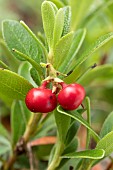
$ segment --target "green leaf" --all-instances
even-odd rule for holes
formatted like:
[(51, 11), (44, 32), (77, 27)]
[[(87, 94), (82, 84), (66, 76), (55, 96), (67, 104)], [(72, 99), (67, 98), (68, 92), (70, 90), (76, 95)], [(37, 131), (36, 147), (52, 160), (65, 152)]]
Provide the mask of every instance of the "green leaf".
[(56, 45), (54, 51), (54, 55), (55, 61), (54, 62), (54, 66), (56, 69), (59, 68), (59, 67), (64, 60), (70, 48), (73, 36), (73, 32), (71, 32), (62, 37)]
[[(13, 52), (19, 55), (24, 59), (27, 61), (39, 72), (41, 78), (42, 76), (42, 69), (40, 65), (41, 64), (39, 64), (35, 61), (33, 59), (29, 58), (30, 57), (22, 53), (16, 49), (13, 49)], [(42, 77), (42, 79), (43, 79), (43, 78)]]
[(13, 55), (9, 50), (7, 47), (6, 43), (1, 39), (0, 40), (0, 46), (2, 49), (3, 56), (5, 56), (5, 60), (7, 61), (7, 65), (10, 66), (6, 69), (9, 69), (10, 71), (10, 69), (15, 72), (17, 72), (19, 64), (19, 62)]
[(103, 149), (105, 152), (105, 156), (106, 156), (110, 155), (113, 151), (113, 131), (111, 131), (111, 132), (104, 136), (98, 143), (96, 147), (98, 149)]
[(102, 65), (95, 68), (91, 70), (81, 78), (80, 79), (78, 82), (83, 85), (85, 86), (89, 86), (90, 83), (93, 83), (97, 81), (98, 80), (104, 79), (108, 78), (108, 77), (113, 75), (113, 66), (109, 64), (105, 64), (107, 65)]
[(7, 96), (0, 91), (0, 100), (2, 100), (6, 106), (10, 108), (13, 101), (13, 99), (12, 99), (8, 96)]
[[(18, 74), (26, 79), (35, 87), (37, 87), (37, 85), (36, 85), (31, 77), (30, 72), (31, 67), (32, 68), (31, 64), (29, 64), (29, 63), (25, 61), (26, 62), (22, 62), (19, 67), (18, 72)], [(33, 69), (34, 69), (34, 68), (33, 67)]]
[(53, 33), (55, 21), (55, 7), (54, 9), (53, 5), (55, 6), (52, 2), (46, 1), (45, 0), (42, 4), (41, 9), (42, 14), (43, 26), (44, 30), (47, 40), (49, 48), (51, 48), (53, 45)]
[(11, 151), (11, 144), (9, 140), (4, 137), (0, 135), (0, 156), (5, 154), (7, 152)]
[(14, 147), (15, 145), (20, 138), (21, 138), (23, 134), (28, 121), (31, 114), (25, 106), (25, 104), (19, 101), (14, 101), (12, 105), (11, 112), (11, 122), (12, 138), (12, 143)]
[(77, 121), (73, 120), (73, 122), (72, 122), (67, 134), (65, 144), (67, 145), (72, 141), (76, 134), (80, 126), (80, 123)]
[(71, 17), (71, 10), (70, 6), (67, 6), (63, 8), (64, 12), (64, 26), (62, 34), (62, 36), (67, 35), (65, 34), (69, 33), (70, 29)]
[(96, 159), (102, 159), (104, 157), (105, 151), (102, 149), (95, 149), (91, 150), (88, 150), (77, 152), (70, 153), (62, 156), (60, 157), (65, 158), (72, 158), (70, 159), (75, 158), (81, 158)]
[(32, 114), (28, 109), (26, 106), (25, 102), (23, 101), (19, 101), (19, 105), (20, 105), (21, 112), (25, 126), (27, 126), (27, 125)]
[(90, 54), (91, 57), (91, 54), (95, 52), (95, 51), (101, 47), (113, 38), (113, 32), (111, 32), (109, 33), (104, 35), (100, 37), (93, 43), (89, 46), (87, 44), (87, 47), (82, 54), (78, 59), (75, 66), (73, 67), (77, 67), (81, 64), (87, 59)]
[(68, 5), (68, 0), (60, 0), (66, 5)]
[(8, 146), (4, 145), (0, 145), (0, 156), (5, 154), (6, 153), (10, 151), (10, 148)]
[(30, 70), (30, 74), (35, 83), (39, 86), (41, 85), (41, 80), (39, 75), (35, 68), (31, 68)]
[[(80, 49), (80, 48), (82, 45), (85, 38), (86, 33), (86, 29), (79, 29), (79, 30), (75, 32), (73, 40), (69, 51), (66, 57), (65, 58), (65, 59), (62, 63), (59, 69), (59, 71), (61, 71), (67, 73), (69, 70), (70, 72), (70, 64), (73, 63), (74, 58), (77, 54)], [(76, 62), (75, 63), (76, 65)]]
[(75, 63), (72, 67), (71, 65), (72, 70), (74, 69), (73, 73), (69, 76), (67, 77), (67, 81), (69, 80), (73, 80), (74, 78), (74, 82), (75, 81), (77, 77), (75, 76), (78, 68), (80, 68), (80, 65), (90, 56), (98, 49), (109, 41), (113, 38), (113, 32), (111, 32), (109, 33), (104, 35), (98, 38), (95, 42), (90, 45), (87, 45), (87, 46), (83, 52), (82, 53), (79, 57), (77, 56), (75, 57), (76, 63), (76, 65)]
[(27, 92), (32, 88), (34, 87), (27, 81), (27, 80), (15, 73), (8, 70), (0, 69), (0, 93), (1, 93), (6, 96), (12, 99), (15, 99), (24, 100)]
[[(70, 0), (70, 4), (72, 12), (72, 17), (71, 26), (72, 30), (76, 30), (79, 25), (79, 24), (82, 20), (84, 16), (85, 17), (85, 15), (87, 12), (89, 7), (93, 1), (91, 0), (87, 0), (87, 2), (83, 0), (79, 1), (80, 0)], [(83, 14), (84, 12), (84, 15)]]
[(64, 7), (64, 3), (59, 0), (48, 0), (54, 3), (58, 8), (60, 8)]
[(8, 139), (10, 139), (10, 136), (8, 132), (5, 127), (1, 124), (0, 125), (0, 135), (1, 135), (7, 138)]
[(81, 27), (85, 27), (87, 23), (88, 24), (94, 17), (96, 17), (100, 14), (98, 13), (102, 13), (104, 10), (105, 9), (109, 7), (109, 6), (113, 4), (113, 1), (111, 0), (107, 0), (109, 1), (104, 1), (98, 6), (93, 9), (95, 10), (91, 10), (91, 12), (86, 16), (85, 17), (80, 25)]
[(64, 142), (66, 138), (66, 137), (69, 127), (71, 120), (71, 118), (69, 116), (61, 114), (59, 111), (60, 110), (55, 110), (54, 115), (55, 115), (55, 119), (57, 126), (59, 136), (60, 142), (61, 140), (64, 144)]
[(54, 145), (51, 150), (49, 157), (48, 165), (50, 165), (50, 163), (51, 163), (55, 153), (56, 147), (56, 145)]
[(9, 140), (3, 136), (0, 135), (0, 144), (2, 145), (3, 144), (4, 145), (11, 146), (11, 144)]
[(105, 120), (105, 121), (103, 125), (100, 133), (100, 137), (102, 138), (110, 132), (113, 131), (113, 112), (111, 112)]
[(56, 15), (54, 27), (53, 34), (53, 45), (54, 43), (53, 48), (59, 40), (62, 34), (64, 23), (64, 12), (62, 8), (60, 9), (59, 9)]
[[(12, 49), (16, 49), (22, 53), (28, 56), (39, 63), (41, 62), (41, 58), (39, 48), (40, 50), (39, 44), (37, 42), (32, 36), (19, 22), (11, 20), (7, 20), (3, 22), (3, 36), (6, 43), (10, 51), (12, 52)], [(23, 58), (19, 55), (15, 53), (12, 54), (19, 59), (23, 60)]]
[(73, 152), (75, 152), (77, 150), (78, 144), (78, 140), (76, 136), (75, 136), (71, 142), (67, 145), (63, 153), (63, 155)]
[[(44, 45), (43, 46), (43, 41), (41, 41), (42, 39), (41, 40), (39, 39), (38, 38), (30, 29), (23, 21), (20, 21), (20, 23), (25, 29), (32, 37), (37, 43), (39, 47), (38, 50), (39, 50), (38, 53), (39, 51), (38, 56), (39, 57), (41, 58), (41, 62), (46, 62), (46, 60), (47, 54), (48, 54), (46, 49)], [(43, 56), (42, 54), (42, 49), (44, 54)], [(44, 38), (44, 37), (43, 36), (43, 38)]]
[(91, 131), (92, 134), (98, 142), (100, 139), (98, 135), (96, 133), (90, 126), (84, 118), (83, 120), (83, 117), (76, 111), (72, 112), (74, 111), (68, 112), (70, 111), (64, 111), (61, 106), (58, 106), (57, 108), (58, 112), (68, 116), (76, 120), (82, 124)]
[(55, 14), (57, 13), (58, 9), (56, 5), (52, 2), (49, 2), (52, 6), (54, 10)]
[(80, 158), (76, 159), (76, 162), (75, 159), (71, 159), (67, 158), (68, 159), (65, 158), (63, 159), (62, 159), (59, 166), (56, 170), (68, 170), (70, 166), (70, 165), (76, 169), (74, 170), (78, 170), (77, 164), (78, 165), (79, 164), (81, 159)]
[(2, 65), (2, 68), (7, 69), (9, 69), (10, 70), (8, 66), (2, 61), (0, 59), (0, 68)]

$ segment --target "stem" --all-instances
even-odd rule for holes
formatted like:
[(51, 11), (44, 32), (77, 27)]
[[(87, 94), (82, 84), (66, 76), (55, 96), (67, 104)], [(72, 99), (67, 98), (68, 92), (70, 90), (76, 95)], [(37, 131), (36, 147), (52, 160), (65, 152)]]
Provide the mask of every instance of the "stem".
[(50, 49), (47, 57), (47, 62), (52, 64), (53, 62), (53, 57), (54, 53), (53, 55), (53, 49)]
[(13, 165), (17, 158), (17, 155), (14, 153), (9, 159), (7, 163), (6, 161), (6, 165), (5, 163), (3, 170), (11, 170)]
[[(87, 110), (87, 121), (91, 127), (91, 120), (90, 107), (90, 100), (87, 96), (86, 98)], [(90, 141), (90, 131), (91, 130), (87, 129), (87, 138), (86, 145), (86, 149), (88, 149)]]
[(37, 128), (37, 125), (41, 118), (42, 114), (43, 113), (33, 113), (28, 123), (27, 127), (23, 136), (24, 142), (27, 143), (29, 139), (35, 132)]
[(8, 163), (7, 161), (3, 168), (5, 170), (10, 170), (15, 162), (18, 156), (24, 152), (19, 152), (19, 144), (21, 148), (22, 146), (23, 151), (24, 150), (27, 143), (30, 138), (35, 132), (37, 128), (37, 125), (41, 118), (42, 114), (43, 113), (34, 113), (32, 114), (27, 126), (23, 136), (21, 139), (23, 140), (18, 141), (16, 146), (13, 152), (13, 155), (9, 158)]
[(64, 145), (58, 138), (58, 141), (55, 153), (52, 161), (48, 167), (47, 170), (54, 170), (58, 167), (60, 163), (62, 158), (60, 158), (61, 155), (64, 149)]
[(28, 156), (30, 165), (30, 170), (34, 170), (34, 156), (32, 152), (32, 149), (30, 145), (27, 145)]

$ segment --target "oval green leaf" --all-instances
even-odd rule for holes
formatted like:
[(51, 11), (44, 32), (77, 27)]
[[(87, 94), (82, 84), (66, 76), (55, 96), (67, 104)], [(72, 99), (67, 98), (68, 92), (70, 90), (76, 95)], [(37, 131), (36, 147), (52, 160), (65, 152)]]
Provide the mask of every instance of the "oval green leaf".
[[(30, 69), (32, 68), (31, 64), (30, 64), (27, 62), (22, 62), (22, 65), (21, 63), (18, 70), (18, 74), (23, 77), (27, 80), (35, 87), (37, 87), (37, 86), (33, 80), (30, 73)], [(34, 69), (34, 68), (33, 67), (33, 69)]]
[(105, 121), (103, 125), (100, 133), (100, 137), (102, 138), (110, 132), (113, 131), (113, 112), (111, 112), (105, 120)]
[(0, 156), (5, 154), (6, 152), (10, 152), (11, 150), (11, 144), (9, 140), (4, 137), (0, 135)]
[(9, 98), (14, 99), (24, 100), (27, 92), (32, 88), (33, 88), (33, 87), (27, 80), (15, 73), (8, 70), (2, 69), (0, 69), (0, 93), (1, 93)]
[(69, 50), (72, 42), (73, 36), (73, 34), (75, 33), (71, 32), (62, 37), (56, 45), (54, 51), (54, 66), (56, 69), (59, 68), (59, 67), (65, 59), (65, 57), (66, 57)]
[(95, 42), (90, 45), (87, 45), (87, 46), (83, 52), (81, 53), (83, 54), (79, 54), (80, 56), (78, 57), (78, 54), (75, 58), (76, 62), (77, 63), (72, 66), (71, 65), (71, 69), (73, 70), (73, 73), (69, 75), (66, 79), (67, 82), (74, 79), (74, 81), (75, 81), (77, 77), (75, 76), (77, 71), (80, 67), (81, 64), (85, 61), (86, 61), (87, 58), (92, 55), (95, 51), (101, 47), (113, 38), (113, 32), (111, 32), (109, 33), (104, 35), (98, 38)]
[(6, 154), (7, 152), (11, 151), (11, 148), (5, 145), (0, 145), (0, 156), (2, 156)]
[(10, 135), (5, 127), (0, 123), (0, 135), (1, 135), (7, 138), (8, 139), (10, 139)]
[(91, 57), (91, 54), (95, 52), (95, 51), (101, 47), (113, 38), (113, 32), (111, 32), (109, 33), (104, 35), (100, 37), (93, 43), (89, 46), (87, 44), (87, 48), (85, 48), (84, 52), (82, 54), (78, 59), (75, 66), (73, 67), (77, 67), (85, 61), (89, 56), (90, 55)]
[(66, 111), (64, 111), (61, 106), (58, 106), (57, 108), (58, 112), (68, 116), (76, 120), (82, 124), (87, 128), (89, 129), (91, 133), (95, 138), (95, 140), (99, 141), (100, 139), (100, 138), (96, 133), (90, 126), (84, 118), (83, 120), (83, 118), (76, 110), (76, 113), (71, 111), (72, 112)]
[(96, 147), (98, 149), (103, 149), (105, 152), (105, 156), (106, 156), (110, 155), (113, 151), (113, 131), (111, 131), (111, 132), (104, 136), (98, 143)]
[(42, 4), (41, 9), (42, 14), (43, 26), (44, 30), (47, 40), (49, 48), (51, 48), (53, 45), (53, 33), (55, 21), (55, 11), (56, 13), (54, 6), (55, 6), (52, 2), (46, 1), (45, 0)]
[(70, 117), (65, 114), (62, 114), (58, 111), (60, 110), (55, 110), (54, 115), (55, 115), (55, 119), (57, 126), (59, 137), (60, 139), (64, 144), (66, 137), (69, 127), (71, 121), (71, 117)]
[(67, 6), (63, 8), (64, 12), (64, 25), (63, 29), (62, 36), (65, 36), (68, 32), (69, 34), (70, 29), (71, 17), (71, 10), (70, 6)]
[(74, 33), (74, 37), (69, 51), (67, 55), (63, 61), (59, 69), (59, 71), (64, 72), (62, 73), (67, 73), (69, 72), (71, 68), (70, 69), (70, 64), (74, 62), (76, 65), (76, 61), (73, 61), (75, 56), (76, 56), (79, 50), (82, 45), (85, 38), (86, 33), (86, 29), (80, 29)]
[(14, 101), (12, 105), (11, 112), (11, 123), (12, 137), (12, 141), (13, 147), (22, 136), (24, 132), (26, 126), (31, 115), (31, 113), (26, 107), (24, 102), (20, 101)]
[(41, 85), (41, 80), (39, 75), (35, 68), (32, 67), (30, 70), (30, 74), (35, 83), (39, 86)]
[(59, 9), (56, 15), (55, 20), (54, 28), (53, 33), (53, 48), (59, 40), (62, 34), (64, 23), (64, 12), (62, 8), (60, 9)]
[(89, 86), (90, 83), (94, 83), (98, 80), (102, 81), (100, 80), (104, 79), (103, 80), (107, 78), (109, 78), (109, 76), (112, 76), (113, 78), (112, 74), (113, 76), (113, 66), (109, 64), (105, 64), (107, 65), (102, 65), (95, 68), (91, 70), (89, 71), (91, 72), (86, 73), (83, 77), (78, 80), (77, 82), (83, 85), (84, 86)]
[(79, 142), (77, 137), (75, 136), (71, 142), (67, 145), (63, 153), (63, 155), (73, 152), (75, 152), (77, 150)]
[(62, 8), (64, 5), (64, 3), (59, 0), (48, 0), (54, 3), (58, 8)]
[(77, 133), (80, 126), (80, 123), (77, 121), (73, 120), (73, 121), (70, 126), (67, 134), (65, 144), (68, 145), (73, 139), (76, 135), (76, 133)]
[(75, 152), (63, 155), (63, 156), (60, 157), (65, 158), (72, 158), (70, 159), (75, 158), (81, 158), (96, 159), (102, 159), (104, 157), (105, 151), (102, 149), (94, 149), (92, 150), (88, 150), (77, 152)]
[[(38, 43), (37, 42), (32, 36), (19, 22), (12, 20), (5, 20), (3, 23), (3, 36), (6, 43), (10, 51), (12, 52), (12, 49), (15, 49), (28, 56), (39, 63), (41, 62), (40, 48)], [(13, 53), (13, 55), (19, 59), (24, 60), (26, 60), (21, 57), (21, 56), (16, 53)]]

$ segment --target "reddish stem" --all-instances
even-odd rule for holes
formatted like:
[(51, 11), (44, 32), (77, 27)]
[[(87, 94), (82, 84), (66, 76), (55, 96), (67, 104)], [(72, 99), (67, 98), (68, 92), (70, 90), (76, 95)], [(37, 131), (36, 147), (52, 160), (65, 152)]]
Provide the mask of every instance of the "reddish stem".
[(44, 81), (40, 87), (38, 88), (45, 89), (47, 85), (49, 82), (48, 81)]
[(61, 88), (64, 88), (68, 86), (66, 83), (62, 82), (58, 83), (63, 87)]

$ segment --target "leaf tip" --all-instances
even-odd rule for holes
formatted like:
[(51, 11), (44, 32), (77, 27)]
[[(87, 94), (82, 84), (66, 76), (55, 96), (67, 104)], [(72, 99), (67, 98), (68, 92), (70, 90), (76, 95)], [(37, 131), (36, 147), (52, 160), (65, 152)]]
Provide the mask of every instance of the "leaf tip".
[(24, 21), (20, 20), (20, 24), (24, 24)]
[(46, 7), (44, 6), (49, 5), (51, 4), (47, 1), (44, 1), (41, 6), (41, 8)]
[(15, 50), (16, 49), (12, 48), (12, 51), (15, 52)]
[(105, 155), (105, 150), (103, 149), (101, 149), (103, 153), (102, 155), (102, 159)]

